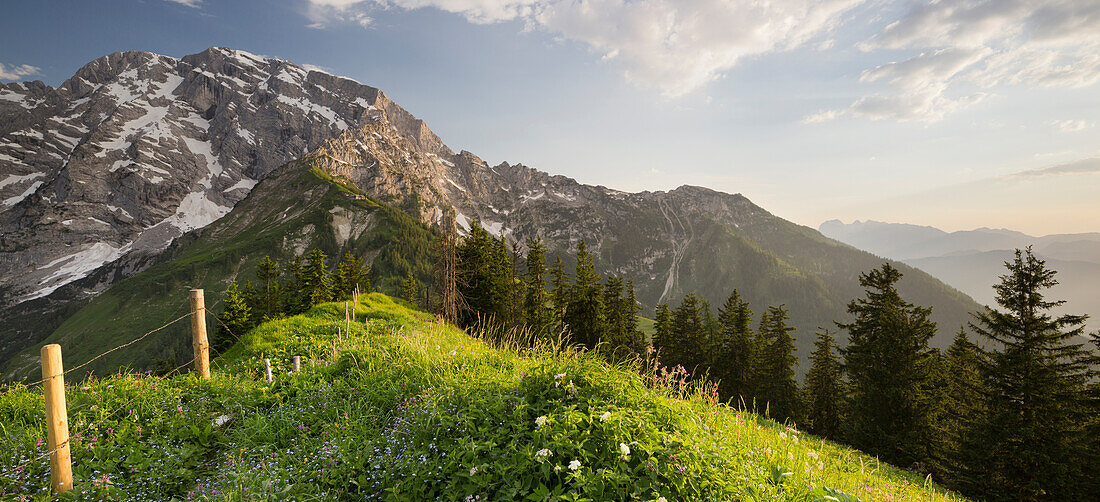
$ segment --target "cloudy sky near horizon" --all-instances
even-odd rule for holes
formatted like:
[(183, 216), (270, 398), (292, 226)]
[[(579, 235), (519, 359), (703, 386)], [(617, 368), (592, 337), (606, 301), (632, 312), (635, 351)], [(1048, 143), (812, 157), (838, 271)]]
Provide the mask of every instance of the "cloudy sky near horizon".
[(665, 190), (689, 183), (742, 194), (780, 216), (814, 227), (826, 219), (870, 219), (932, 225), (948, 230), (1001, 226), (1036, 234), (1100, 231), (1100, 0), (769, 0), (293, 0), (287, 1), (119, 0), (107, 2), (23, 2), (8, 6), (0, 28), (0, 81), (41, 80), (56, 86), (90, 60), (118, 50), (146, 50), (179, 57), (217, 44), (314, 66), (380, 88), (432, 127), (452, 148), (472, 151), (491, 163), (518, 162), (585, 182), (628, 190)]

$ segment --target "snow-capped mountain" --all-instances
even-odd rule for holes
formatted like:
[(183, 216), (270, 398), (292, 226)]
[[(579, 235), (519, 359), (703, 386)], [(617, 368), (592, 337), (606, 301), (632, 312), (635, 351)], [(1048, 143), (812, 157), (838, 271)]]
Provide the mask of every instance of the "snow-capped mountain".
[[(348, 127), (356, 127), (378, 109), (389, 108), (394, 116), (404, 114), (378, 90), (344, 78), (302, 68), (292, 63), (222, 48), (212, 48), (180, 59), (137, 51), (112, 54), (91, 62), (55, 89), (38, 82), (2, 84), (0, 92), (0, 306), (41, 297), (124, 255), (156, 253), (184, 232), (204, 226), (229, 212), (269, 171), (308, 152)], [(417, 122), (408, 115), (409, 127)]]

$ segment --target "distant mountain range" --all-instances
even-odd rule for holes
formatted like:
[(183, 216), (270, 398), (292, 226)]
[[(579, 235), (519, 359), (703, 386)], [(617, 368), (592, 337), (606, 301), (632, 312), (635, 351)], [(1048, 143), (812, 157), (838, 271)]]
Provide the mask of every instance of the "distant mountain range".
[[(231, 49), (215, 48), (178, 59), (134, 50), (94, 60), (55, 90), (38, 82), (0, 86), (0, 224), (0, 373), (32, 372), (39, 342), (62, 342), (88, 354), (158, 326), (180, 314), (188, 287), (204, 287), (212, 304), (232, 280), (252, 278), (256, 263), (266, 255), (285, 259), (315, 246), (333, 257), (351, 250), (372, 262), (376, 286), (392, 294), (407, 273), (431, 283), (436, 225), (444, 211), (454, 211), (463, 232), (476, 222), (522, 247), (527, 237), (539, 237), (571, 267), (572, 251), (583, 238), (588, 244), (600, 273), (634, 277), (644, 313), (695, 291), (716, 307), (737, 287), (758, 314), (771, 304), (789, 307), (802, 358), (810, 353), (814, 330), (844, 319), (846, 302), (862, 294), (857, 275), (881, 265), (884, 260), (772, 215), (743, 196), (687, 185), (668, 192), (629, 193), (555, 176), (518, 164), (490, 165), (470, 152), (451, 150), (421, 121), (388, 99), (382, 91), (351, 80)], [(944, 326), (935, 343), (945, 344), (978, 304), (926, 273), (898, 263), (905, 276), (899, 287), (911, 301), (935, 307), (934, 318)], [(185, 327), (173, 327), (97, 362), (99, 372), (126, 364), (139, 368), (188, 351)]]
[(1058, 271), (1056, 278), (1061, 283), (1050, 291), (1053, 298), (1068, 300), (1061, 312), (1091, 315), (1090, 329), (1100, 328), (1100, 233), (1060, 234), (1037, 237), (1011, 230), (982, 228), (968, 231), (945, 232), (934, 227), (872, 221), (857, 221), (846, 225), (837, 219), (821, 223), (819, 230), (822, 234), (883, 257), (902, 261), (929, 273), (964, 292), (979, 302), (991, 306), (994, 302), (993, 286), (1005, 272), (1004, 262), (1012, 259), (1014, 250), (1031, 246), (1036, 255), (1046, 260), (1048, 267)]

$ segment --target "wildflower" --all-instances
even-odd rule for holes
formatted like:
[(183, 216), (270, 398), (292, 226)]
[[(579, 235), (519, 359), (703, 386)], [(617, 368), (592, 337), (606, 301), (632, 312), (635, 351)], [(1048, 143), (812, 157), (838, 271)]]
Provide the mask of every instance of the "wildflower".
[(557, 472), (561, 471), (562, 467), (560, 465), (556, 465), (554, 468), (554, 471)]
[(609, 419), (611, 415), (609, 411), (606, 411), (601, 415), (600, 420), (601, 422), (605, 422)]
[(626, 443), (620, 443), (619, 447), (623, 460), (627, 460), (629, 459), (629, 455), (631, 451), (629, 447)]
[(476, 467), (472, 467), (470, 470), (470, 476), (473, 476), (477, 474), (478, 470), (478, 468)]
[(535, 419), (535, 421), (537, 426), (540, 427), (546, 424), (548, 420), (549, 419), (545, 416), (541, 416)]
[(782, 439), (787, 439), (788, 436), (786, 432), (782, 432), (782, 430), (779, 434), (779, 437)]
[(540, 463), (544, 462), (549, 457), (553, 455), (553, 452), (548, 449), (544, 449), (540, 450), (535, 454), (536, 460), (540, 462)]
[(569, 464), (569, 469), (572, 471), (577, 471), (581, 466), (581, 462), (578, 460), (572, 460)]
[(659, 497), (653, 502), (667, 502), (666, 498), (664, 497)]
[(554, 375), (554, 379), (557, 380), (562, 378), (565, 377), (566, 373), (562, 373)]

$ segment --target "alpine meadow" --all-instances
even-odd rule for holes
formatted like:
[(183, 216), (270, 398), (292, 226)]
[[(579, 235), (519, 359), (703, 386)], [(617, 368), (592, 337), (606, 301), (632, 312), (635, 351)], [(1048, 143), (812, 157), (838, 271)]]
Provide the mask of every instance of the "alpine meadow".
[(1100, 112), (1100, 0), (985, 1), (483, 0), (476, 2), (348, 0), (157, 0), (78, 4), (48, 1), (9, 5), (0, 25), (0, 448), (0, 501), (552, 501), (939, 502), (1100, 500), (1100, 311), (1100, 145), (1094, 132)]

